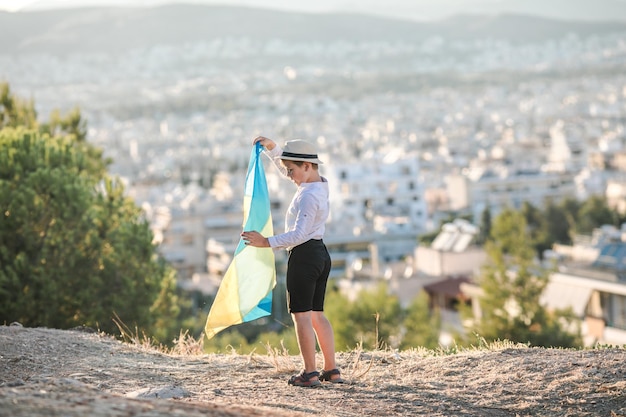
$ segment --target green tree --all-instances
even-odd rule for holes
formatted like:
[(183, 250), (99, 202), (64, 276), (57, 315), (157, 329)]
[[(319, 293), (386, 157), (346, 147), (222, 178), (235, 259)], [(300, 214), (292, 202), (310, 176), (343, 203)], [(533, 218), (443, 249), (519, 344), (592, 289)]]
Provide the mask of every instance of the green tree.
[(515, 342), (528, 343), (537, 346), (573, 346), (580, 343), (578, 335), (567, 332), (561, 323), (571, 321), (572, 316), (558, 312), (548, 312), (540, 303), (540, 297), (548, 282), (548, 273), (540, 269), (534, 261), (534, 250), (531, 244), (524, 215), (508, 208), (495, 219), (490, 239), (486, 246), (490, 261), (484, 268), (479, 283), (483, 294), (480, 299), (482, 315), (476, 322), (476, 326), (470, 332), (477, 333), (489, 341), (505, 339)]
[(382, 283), (373, 289), (360, 291), (357, 300), (351, 301), (337, 291), (329, 292), (326, 304), (326, 311), (335, 333), (335, 342), (337, 350), (352, 349), (360, 343), (366, 348), (376, 349), (389, 346), (394, 347), (399, 346), (400, 326), (402, 321), (403, 313), (399, 300), (397, 296), (389, 294), (386, 283)]
[(576, 217), (576, 232), (582, 234), (591, 234), (594, 229), (603, 225), (610, 225), (619, 226), (619, 217), (615, 211), (609, 208), (605, 198), (598, 196), (592, 196), (581, 204)]
[(28, 101), (20, 99), (12, 94), (8, 83), (0, 83), (0, 129), (7, 127), (21, 127), (39, 131), (43, 137), (68, 137), (73, 140), (73, 146), (78, 148), (85, 156), (86, 169), (96, 176), (105, 176), (108, 164), (109, 166), (112, 160), (103, 158), (103, 151), (86, 143), (87, 131), (87, 122), (82, 116), (80, 109), (76, 108), (64, 115), (58, 110), (53, 110), (48, 122), (39, 123), (33, 100)]
[(404, 335), (400, 344), (400, 349), (404, 350), (410, 348), (423, 347), (431, 349), (436, 349), (439, 345), (439, 336), (441, 324), (440, 314), (436, 311), (432, 312), (429, 307), (429, 298), (427, 293), (422, 289), (407, 308), (406, 315), (404, 319)]
[(173, 272), (157, 255), (150, 230), (138, 207), (125, 196), (122, 184), (102, 175), (92, 167), (104, 163), (93, 160), (95, 154), (83, 152), (87, 144), (76, 146), (76, 138), (70, 135), (53, 137), (23, 128), (5, 128), (0, 131), (0, 319), (6, 322), (18, 321), (25, 325), (65, 328), (81, 325), (95, 327), (113, 334), (118, 330), (112, 319), (116, 314), (130, 328), (138, 328), (162, 342), (172, 340), (177, 334), (179, 301), (175, 295), (175, 278)]
[(582, 204), (581, 202), (574, 198), (566, 198), (559, 203), (558, 206), (564, 212), (571, 229), (574, 226), (577, 220), (578, 212)]
[(76, 142), (85, 142), (87, 135), (87, 121), (82, 116), (80, 109), (74, 107), (66, 116), (62, 116), (59, 110), (53, 110), (50, 116), (49, 122), (42, 125), (40, 129), (42, 133), (46, 133), (52, 136), (71, 136)]
[(289, 326), (279, 333), (277, 332), (265, 332), (259, 335), (255, 344), (254, 345), (257, 351), (261, 347), (265, 348), (269, 346), (276, 351), (282, 352), (283, 350), (292, 355), (296, 355), (299, 353), (299, 349), (295, 332), (295, 328), (293, 326)]
[(528, 202), (524, 202), (521, 209), (521, 212), (525, 219), (527, 227), (527, 232), (530, 238), (531, 245), (533, 246), (538, 257), (542, 257), (544, 251), (552, 247), (552, 242), (548, 233), (548, 229), (546, 223), (546, 218), (543, 212), (538, 208)]
[(545, 222), (544, 223), (547, 230), (548, 239), (552, 246), (555, 243), (568, 244), (572, 244), (572, 237), (570, 231), (572, 224), (573, 218), (570, 213), (566, 210), (566, 201), (557, 206), (552, 200), (549, 200), (544, 209)]
[(7, 127), (16, 127), (21, 126), (33, 129), (37, 127), (37, 115), (34, 104), (34, 100), (26, 101), (14, 96), (11, 91), (8, 83), (4, 82), (0, 84), (0, 129)]
[(488, 206), (481, 212), (481, 217), (479, 233), (476, 240), (476, 244), (482, 245), (486, 242), (490, 234), (492, 223), (492, 217), (490, 208)]
[(235, 329), (227, 329), (219, 334), (219, 335), (207, 341), (206, 338), (204, 344), (204, 351), (208, 353), (223, 353), (235, 351), (240, 354), (248, 354), (254, 350), (255, 346), (251, 346), (245, 336)]

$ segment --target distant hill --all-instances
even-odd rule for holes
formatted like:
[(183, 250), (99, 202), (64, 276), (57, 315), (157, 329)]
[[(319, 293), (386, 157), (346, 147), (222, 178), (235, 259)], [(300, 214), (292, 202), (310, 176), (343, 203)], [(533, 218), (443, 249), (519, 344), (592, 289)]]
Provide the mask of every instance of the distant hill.
[(36, 52), (65, 53), (95, 51), (111, 52), (152, 46), (158, 44), (179, 44), (226, 37), (245, 37), (262, 40), (275, 39), (328, 42), (337, 40), (356, 41), (418, 41), (435, 36), (451, 39), (495, 38), (516, 41), (538, 41), (574, 33), (582, 37), (594, 34), (605, 34), (615, 32), (626, 32), (626, 21), (598, 22), (566, 21), (510, 14), (494, 16), (476, 15), (461, 15), (437, 22), (420, 22), (358, 14), (338, 13), (319, 14), (277, 11), (239, 7), (177, 4), (151, 8), (86, 8), (9, 13), (0, 12), (0, 53), (25, 53)]
[[(602, 21), (615, 19), (626, 21), (626, 1), (622, 0), (510, 0), (476, 0), (470, 1), (448, 0), (358, 0), (316, 0), (312, 2), (275, 0), (197, 0), (193, 3), (212, 4), (228, 4), (232, 6), (249, 5), (262, 3), (264, 8), (282, 10), (286, 9), (305, 12), (321, 12), (325, 11), (342, 12), (355, 12), (422, 21), (442, 19), (453, 15), (466, 13), (492, 15), (509, 13), (524, 14), (566, 20)], [(152, 7), (166, 3), (189, 3), (189, 0), (39, 0), (26, 7), (26, 10), (40, 10), (56, 8), (68, 8), (116, 5), (130, 7)]]

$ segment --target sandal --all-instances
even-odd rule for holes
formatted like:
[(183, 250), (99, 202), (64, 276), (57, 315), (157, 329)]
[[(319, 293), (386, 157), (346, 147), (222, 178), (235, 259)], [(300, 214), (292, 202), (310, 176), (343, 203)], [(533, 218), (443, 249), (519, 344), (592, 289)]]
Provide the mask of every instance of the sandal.
[[(328, 381), (334, 383), (342, 383), (346, 382), (341, 378), (340, 374), (341, 375), (339, 370), (335, 368), (336, 369), (328, 370), (323, 370), (319, 376), (319, 380), (324, 381)], [(334, 379), (330, 377), (334, 375), (339, 375), (339, 378), (336, 378)]]
[[(319, 379), (320, 374), (318, 371), (314, 371), (307, 374), (304, 370), (299, 374), (291, 376), (288, 382), (289, 385), (305, 387), (314, 387), (321, 386), (321, 383)], [(310, 379), (314, 377), (318, 377), (318, 379), (312, 380)]]

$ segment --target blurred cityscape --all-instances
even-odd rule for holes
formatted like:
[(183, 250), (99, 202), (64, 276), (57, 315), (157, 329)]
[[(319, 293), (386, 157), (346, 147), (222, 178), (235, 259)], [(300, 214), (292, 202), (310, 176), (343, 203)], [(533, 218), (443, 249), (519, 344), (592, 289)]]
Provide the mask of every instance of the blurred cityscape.
[[(406, 304), (424, 287), (449, 315), (444, 317), (452, 326), (461, 324), (452, 304), (461, 294), (468, 299), (476, 296), (471, 279), (485, 259), (484, 251), (473, 244), (481, 214), (487, 207), (494, 216), (505, 207), (520, 208), (525, 201), (541, 207), (547, 199), (606, 197), (613, 208), (626, 211), (626, 25), (616, 25), (614, 30), (592, 33), (584, 24), (526, 41), (487, 35), (468, 39), (431, 35), (421, 38), (312, 40), (281, 38), (279, 29), (271, 36), (225, 36), (174, 44), (165, 42), (116, 51), (46, 52), (45, 48), (0, 53), (0, 80), (8, 81), (15, 94), (34, 99), (41, 118), (57, 108), (66, 111), (78, 106), (89, 123), (88, 140), (102, 148), (113, 161), (109, 171), (125, 180), (128, 193), (146, 212), (161, 253), (178, 270), (181, 286), (213, 294), (229, 264), (241, 230), (242, 189), (253, 138), (260, 134), (281, 142), (298, 137), (317, 143), (323, 161), (322, 174), (330, 181), (332, 212), (325, 239), (333, 256), (333, 276), (349, 294), (384, 278)], [(553, 277), (544, 299), (551, 307), (572, 307), (582, 321), (587, 342), (626, 343), (626, 281), (618, 272), (606, 273), (592, 267), (608, 243), (622, 242), (622, 231), (607, 227), (575, 247), (555, 247), (553, 255), (563, 266)], [(295, 188), (268, 163), (266, 167), (276, 232), (282, 231), (283, 216)], [(431, 248), (417, 245), (419, 235), (441, 231)], [(547, 26), (551, 23), (526, 17), (517, 23)], [(441, 228), (444, 219), (470, 215), (475, 221), (451, 221)], [(567, 268), (567, 261), (577, 261), (577, 269)], [(285, 254), (276, 253), (280, 265)]]

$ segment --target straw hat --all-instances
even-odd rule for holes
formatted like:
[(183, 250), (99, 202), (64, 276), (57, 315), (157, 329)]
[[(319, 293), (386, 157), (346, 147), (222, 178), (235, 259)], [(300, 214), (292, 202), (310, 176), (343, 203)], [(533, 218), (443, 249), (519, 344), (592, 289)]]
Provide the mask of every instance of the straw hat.
[(280, 159), (287, 160), (309, 162), (315, 164), (324, 164), (318, 158), (317, 152), (314, 145), (304, 140), (292, 140), (285, 143)]

